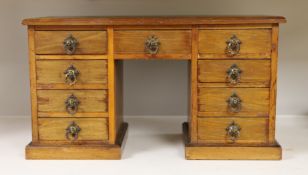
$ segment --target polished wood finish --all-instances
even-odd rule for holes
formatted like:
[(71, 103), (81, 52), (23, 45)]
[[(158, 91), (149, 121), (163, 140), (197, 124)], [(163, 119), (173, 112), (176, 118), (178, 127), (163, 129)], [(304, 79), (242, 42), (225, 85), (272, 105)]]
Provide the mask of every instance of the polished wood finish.
[(36, 31), (35, 34), (35, 40), (36, 44), (35, 46), (36, 54), (62, 54), (66, 55), (66, 53), (64, 49), (63, 42), (67, 37), (71, 35), (75, 38), (77, 39), (78, 43), (77, 48), (75, 54), (106, 54), (107, 50), (107, 43), (106, 32), (104, 31)]
[[(199, 30), (199, 43), (200, 41), (199, 48), (200, 58), (209, 59), (235, 58), (242, 59), (265, 59), (271, 57), (271, 29), (246, 30)], [(229, 56), (225, 54), (225, 49), (227, 45), (226, 41), (230, 39), (234, 34), (241, 42), (239, 54), (234, 56)]]
[(51, 113), (55, 112), (58, 113), (62, 112), (63, 113), (67, 113), (66, 110), (65, 102), (67, 98), (73, 94), (78, 100), (79, 102), (78, 109), (76, 113), (70, 116), (75, 116), (75, 114), (84, 113), (93, 113), (91, 112), (97, 113), (101, 112), (102, 113), (107, 112), (107, 91), (105, 90), (38, 90), (37, 92), (38, 112), (47, 112)]
[[(83, 88), (96, 89), (102, 89), (106, 88), (107, 82), (107, 61), (103, 60), (39, 60), (36, 61), (37, 79), (37, 85), (39, 89), (46, 89), (44, 88), (53, 89), (79, 89)], [(77, 78), (77, 82), (73, 85), (70, 85), (65, 82), (65, 76), (64, 71), (72, 64), (80, 73)]]
[[(266, 16), (195, 17), (84, 17), (42, 18), (24, 19), (23, 24), (28, 25), (32, 115), (32, 143), (26, 147), (26, 159), (119, 159), (127, 126), (123, 121), (123, 60), (140, 59), (154, 59), (187, 60), (189, 68), (189, 95), (190, 99), (188, 123), (184, 124), (185, 154), (187, 159), (256, 159), (276, 160), (281, 159), (281, 148), (275, 139), (276, 96), (277, 84), (278, 25), (287, 21), (282, 17)], [(65, 134), (67, 126), (74, 121), (82, 128), (78, 141), (70, 141), (66, 139)], [(62, 41), (71, 34), (78, 40), (77, 51), (71, 55), (66, 54)], [(239, 53), (232, 56), (226, 54), (227, 42), (234, 34), (241, 41)], [(65, 106), (65, 100), (71, 93), (75, 95), (80, 102), (78, 110), (75, 114), (67, 113)], [(147, 38), (154, 34), (160, 42), (158, 54), (150, 54), (146, 51), (145, 44)], [(71, 65), (77, 68), (80, 73), (77, 77), (77, 82), (72, 85), (66, 84), (64, 71)], [(233, 65), (237, 65), (241, 70), (241, 75), (238, 83), (232, 85), (227, 78), (227, 71)], [(233, 121), (241, 127), (240, 136), (233, 142), (226, 134), (226, 129)], [(241, 109), (236, 112), (230, 110), (227, 101), (235, 92), (241, 100)]]
[[(256, 86), (269, 87), (270, 81), (270, 76), (271, 64), (269, 60), (230, 60), (222, 60), (224, 61), (216, 60), (198, 60), (198, 83), (212, 83), (221, 84), (222, 87), (230, 87), (247, 86), (252, 83)], [(241, 70), (241, 74), (240, 78), (239, 83), (235, 84), (231, 84), (227, 79), (227, 72), (230, 67), (235, 64)]]
[[(39, 131), (39, 139), (42, 140), (68, 141), (66, 142), (71, 143), (86, 140), (99, 140), (104, 141), (108, 139), (107, 119), (105, 118), (89, 118), (85, 119), (77, 118), (59, 118), (55, 119), (47, 118), (40, 118), (38, 119)], [(66, 135), (66, 129), (70, 124), (70, 123), (74, 121), (81, 129), (81, 130), (76, 141), (67, 140)]]
[[(204, 116), (239, 116), (244, 117), (248, 116), (263, 117), (267, 117), (269, 114), (269, 88), (199, 88), (198, 102), (199, 106), (199, 115)], [(230, 112), (228, 109), (228, 105), (227, 101), (233, 93), (237, 94), (241, 100), (241, 110), (238, 112)]]
[[(232, 117), (224, 118), (202, 118), (198, 117), (198, 143), (206, 143), (227, 144), (244, 143), (248, 144), (253, 143), (267, 143), (268, 125), (268, 118), (236, 118)], [(233, 142), (227, 135), (226, 129), (233, 121), (241, 127), (240, 136)]]

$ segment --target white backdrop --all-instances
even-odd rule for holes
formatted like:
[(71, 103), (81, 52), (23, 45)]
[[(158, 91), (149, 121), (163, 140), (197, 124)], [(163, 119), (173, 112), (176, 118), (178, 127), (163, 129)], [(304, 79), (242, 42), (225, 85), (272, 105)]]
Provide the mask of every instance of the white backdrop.
[[(0, 116), (29, 116), (30, 108), (29, 85), (26, 28), (21, 25), (21, 20), (29, 17), (52, 16), (141, 16), (190, 15), (279, 15), (287, 17), (288, 23), (281, 26), (280, 38), (278, 96), (278, 113), (303, 115), (308, 113), (308, 100), (307, 96), (308, 84), (307, 76), (308, 72), (308, 60), (307, 56), (308, 38), (308, 13), (307, 9), (308, 1), (302, 0), (293, 1), (289, 0), (215, 0), (209, 1), (201, 0), (130, 0), (28, 0), (0, 0), (0, 78), (1, 82), (0, 89)], [(125, 72), (125, 97), (125, 115), (187, 115), (187, 63), (170, 61), (131, 61), (124, 64)]]

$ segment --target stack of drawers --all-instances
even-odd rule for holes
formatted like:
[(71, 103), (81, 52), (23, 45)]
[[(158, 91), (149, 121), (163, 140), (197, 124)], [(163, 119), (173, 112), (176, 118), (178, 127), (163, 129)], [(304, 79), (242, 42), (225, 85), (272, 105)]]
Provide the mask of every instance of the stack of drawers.
[(270, 64), (271, 48), (271, 29), (251, 29), (223, 30), (201, 29), (199, 32), (199, 52), (200, 56), (198, 62), (198, 143), (221, 144), (238, 144), (242, 143), (249, 144), (257, 144), (268, 143), (269, 100), (269, 93), (271, 62)]
[(35, 31), (35, 42), (34, 40), (36, 59), (36, 75), (37, 117), (38, 140), (40, 144), (67, 144), (72, 145), (86, 143), (108, 143), (108, 115), (107, 62), (106, 58), (107, 48), (107, 36), (106, 31), (38, 31)]

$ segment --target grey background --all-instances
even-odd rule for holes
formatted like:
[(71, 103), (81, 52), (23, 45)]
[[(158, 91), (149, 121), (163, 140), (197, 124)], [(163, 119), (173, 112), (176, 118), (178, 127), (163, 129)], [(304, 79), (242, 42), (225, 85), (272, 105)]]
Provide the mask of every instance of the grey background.
[[(307, 114), (308, 108), (307, 88), (308, 84), (307, 78), (308, 72), (307, 66), (308, 60), (307, 56), (308, 42), (308, 14), (307, 9), (308, 1), (302, 0), (231, 0), (215, 0), (209, 1), (203, 0), (123, 0), (28, 0), (0, 0), (0, 7), (0, 112), (0, 116), (30, 116), (29, 78), (28, 73), (27, 40), (26, 27), (21, 25), (21, 20), (25, 18), (45, 16), (141, 16), (190, 15), (279, 15), (287, 17), (288, 23), (281, 25), (280, 35), (278, 97), (278, 114), (294, 114), (303, 115)], [(188, 76), (187, 62), (162, 61), (128, 61), (124, 63), (125, 74), (124, 81), (125, 115), (187, 115), (188, 103), (187, 98)]]

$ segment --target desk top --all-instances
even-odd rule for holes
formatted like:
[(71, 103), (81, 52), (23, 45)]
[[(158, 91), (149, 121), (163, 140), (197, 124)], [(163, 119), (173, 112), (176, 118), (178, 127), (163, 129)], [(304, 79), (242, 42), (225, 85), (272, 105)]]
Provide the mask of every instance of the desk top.
[(166, 16), (164, 17), (50, 17), (34, 18), (24, 19), (22, 22), (23, 25), (192, 25), (215, 24), (258, 24), (281, 23), (285, 23), (286, 19), (281, 16)]

